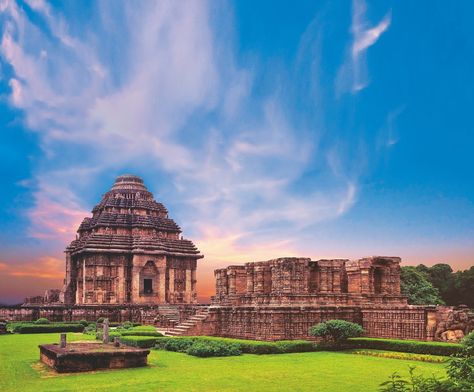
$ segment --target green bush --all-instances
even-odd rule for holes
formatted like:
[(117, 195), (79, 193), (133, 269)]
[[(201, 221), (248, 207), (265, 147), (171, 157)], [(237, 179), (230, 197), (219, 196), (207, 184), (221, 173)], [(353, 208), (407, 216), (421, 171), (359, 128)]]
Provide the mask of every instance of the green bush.
[(120, 332), (122, 336), (144, 336), (157, 337), (161, 337), (164, 335), (156, 331), (137, 331), (132, 329), (130, 330), (124, 330)]
[(154, 337), (138, 336), (122, 336), (121, 339), (121, 343), (130, 346), (142, 348), (150, 348), (154, 346), (158, 338)]
[(221, 341), (196, 341), (185, 351), (189, 355), (200, 357), (216, 357), (231, 356), (235, 356), (242, 355), (238, 345), (234, 343), (230, 343)]
[(461, 351), (463, 345), (455, 343), (432, 342), (405, 340), (369, 338), (350, 338), (347, 343), (348, 347), (353, 348), (380, 349), (379, 350), (395, 351), (411, 353), (425, 354), (445, 356), (449, 356)]
[(89, 323), (87, 320), (83, 319), (79, 321), (79, 324), (81, 324), (85, 327), (86, 327), (90, 324)]
[(242, 353), (255, 354), (276, 354), (298, 352), (316, 351), (316, 347), (315, 343), (302, 340), (269, 342), (226, 338), (216, 337), (200, 336), (198, 337), (163, 337), (157, 340), (156, 348), (169, 351), (186, 352), (193, 344), (197, 342), (206, 344), (209, 343), (211, 344), (216, 342), (231, 345), (236, 345)]
[(167, 351), (182, 352), (186, 352), (189, 347), (194, 343), (194, 339), (186, 337), (164, 337), (157, 340), (155, 348), (162, 349)]
[(363, 328), (358, 324), (350, 322), (343, 320), (328, 320), (310, 328), (310, 335), (322, 338), (325, 343), (330, 343), (338, 346), (345, 342), (349, 338), (360, 336), (363, 332)]
[(41, 325), (50, 324), (50, 321), (46, 318), (41, 318), (37, 319), (34, 323), (34, 324)]
[(133, 327), (133, 324), (129, 321), (125, 321), (127, 322), (122, 323), (122, 327), (125, 329), (128, 329)]
[(464, 338), (461, 342), (461, 343), (466, 350), (473, 355), (474, 355), (474, 330), (464, 337)]
[(15, 328), (15, 332), (22, 334), (42, 333), (65, 332), (83, 332), (84, 328), (83, 324), (73, 324), (55, 323), (50, 324), (39, 325), (33, 324), (22, 324)]

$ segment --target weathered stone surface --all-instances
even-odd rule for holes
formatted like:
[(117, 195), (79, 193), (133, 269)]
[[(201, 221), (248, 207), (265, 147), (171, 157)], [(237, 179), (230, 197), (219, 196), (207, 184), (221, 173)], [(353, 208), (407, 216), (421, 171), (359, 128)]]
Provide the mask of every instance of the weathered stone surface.
[(44, 363), (60, 373), (89, 371), (99, 369), (111, 369), (147, 366), (147, 357), (150, 351), (146, 349), (141, 349), (123, 346), (119, 347), (115, 347), (111, 344), (89, 343), (70, 343), (66, 348), (62, 348), (58, 345), (40, 345), (40, 360)]
[(460, 333), (456, 332), (441, 334), (448, 329), (457, 329), (466, 332), (468, 315), (456, 312), (441, 319), (436, 308), (431, 306), (411, 306), (407, 304), (407, 298), (400, 293), (400, 258), (380, 256), (351, 261), (339, 259), (313, 261), (308, 258), (284, 258), (224, 268), (215, 271), (216, 283), (216, 293), (207, 319), (187, 333), (194, 334), (201, 330), (213, 335), (241, 338), (268, 340), (309, 338), (309, 328), (319, 322), (331, 319), (343, 319), (361, 324), (367, 336), (377, 337), (426, 340), (459, 339)]

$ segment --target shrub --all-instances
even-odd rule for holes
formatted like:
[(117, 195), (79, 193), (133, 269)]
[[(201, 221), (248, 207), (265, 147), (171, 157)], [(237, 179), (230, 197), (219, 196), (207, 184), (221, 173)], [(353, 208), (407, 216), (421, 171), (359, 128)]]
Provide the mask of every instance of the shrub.
[(89, 322), (83, 319), (79, 321), (79, 324), (81, 324), (85, 327), (87, 327), (89, 324)]
[(15, 328), (15, 332), (23, 334), (42, 333), (65, 332), (83, 332), (84, 328), (83, 324), (70, 324), (54, 323), (52, 324), (37, 325), (35, 324), (23, 324)]
[(146, 336), (157, 337), (161, 337), (164, 335), (159, 332), (155, 331), (138, 331), (131, 329), (133, 330), (127, 330), (121, 331), (121, 335), (124, 336)]
[(383, 350), (404, 352), (411, 353), (447, 356), (460, 352), (462, 348), (461, 344), (454, 343), (432, 342), (406, 340), (388, 339), (368, 338), (352, 338), (347, 341), (348, 347), (357, 348), (376, 349)]
[(290, 353), (307, 352), (311, 352), (316, 350), (316, 346), (313, 342), (302, 340), (294, 340), (290, 341), (279, 341), (275, 342), (276, 345), (281, 353)]
[(46, 318), (41, 318), (37, 319), (34, 323), (34, 324), (41, 325), (50, 324), (50, 321)]
[(196, 341), (185, 351), (189, 355), (200, 357), (212, 357), (233, 356), (237, 356), (242, 354), (237, 344), (220, 341)]
[(270, 342), (216, 337), (201, 336), (197, 337), (163, 337), (157, 340), (156, 348), (170, 351), (185, 352), (196, 342), (205, 343), (219, 343), (236, 345), (241, 352), (241, 353), (256, 354), (276, 354), (296, 352), (302, 352), (315, 351), (316, 347), (315, 343), (303, 340)]
[(121, 338), (121, 343), (130, 346), (142, 348), (150, 348), (154, 346), (158, 338), (154, 337), (138, 336), (124, 336), (122, 337)]
[(133, 324), (129, 321), (125, 321), (127, 322), (122, 323), (122, 327), (125, 329), (128, 329), (133, 327)]
[(464, 338), (461, 342), (461, 343), (466, 350), (473, 355), (474, 355), (474, 330), (464, 337)]
[(194, 343), (194, 338), (182, 337), (174, 338), (168, 337), (164, 337), (157, 340), (156, 345), (157, 348), (166, 350), (167, 351), (182, 352), (186, 352), (189, 347)]
[(364, 329), (358, 324), (354, 323), (343, 320), (329, 320), (318, 324), (310, 329), (310, 334), (317, 337), (321, 337), (323, 341), (328, 343), (332, 343), (336, 345), (340, 345), (345, 342), (346, 342), (348, 338), (356, 337), (362, 335)]

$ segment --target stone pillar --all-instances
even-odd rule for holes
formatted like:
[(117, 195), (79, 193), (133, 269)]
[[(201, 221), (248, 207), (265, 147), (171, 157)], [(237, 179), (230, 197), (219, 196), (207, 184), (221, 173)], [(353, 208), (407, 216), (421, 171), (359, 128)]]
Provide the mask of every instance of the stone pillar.
[(185, 286), (186, 294), (186, 302), (190, 303), (191, 301), (192, 303), (192, 278), (191, 269), (186, 269), (186, 282)]
[[(166, 303), (166, 261), (165, 259), (164, 265), (158, 268), (159, 276), (159, 298), (158, 296), (159, 303)], [(173, 283), (174, 285), (174, 281), (173, 279)]]
[(254, 291), (254, 269), (247, 266), (246, 268), (247, 284), (247, 290), (246, 288), (247, 294), (252, 294)]
[(195, 303), (197, 294), (196, 291), (196, 281), (197, 283), (196, 274), (196, 268), (194, 264), (193, 267), (191, 270), (191, 299), (193, 303), (194, 301)]
[(371, 286), (372, 288), (371, 282), (372, 276), (370, 268), (365, 268), (360, 270), (360, 281), (361, 293), (364, 294), (370, 294), (371, 292)]
[(254, 291), (257, 294), (264, 293), (264, 268), (259, 266), (255, 268), (255, 272)]
[(327, 267), (325, 267), (321, 266), (320, 271), (320, 287), (319, 291), (322, 293), (327, 293), (328, 291), (328, 272)]
[(60, 348), (66, 348), (67, 342), (67, 334), (65, 333), (61, 333), (60, 336)]
[(120, 303), (124, 303), (125, 301), (126, 282), (125, 277), (126, 259), (125, 261), (125, 257), (122, 261), (122, 264), (118, 266), (118, 277), (116, 287), (116, 302)]
[(104, 344), (108, 344), (109, 342), (109, 320), (106, 318), (103, 323), (103, 342)]
[(333, 267), (332, 286), (332, 292), (337, 293), (341, 293), (341, 270), (339, 266), (335, 266)]
[(232, 269), (230, 269), (228, 275), (228, 293), (229, 295), (233, 295), (236, 294), (236, 271)]
[(169, 283), (167, 297), (169, 302), (174, 302), (175, 296), (174, 294), (175, 290), (175, 269), (173, 268), (169, 268)]

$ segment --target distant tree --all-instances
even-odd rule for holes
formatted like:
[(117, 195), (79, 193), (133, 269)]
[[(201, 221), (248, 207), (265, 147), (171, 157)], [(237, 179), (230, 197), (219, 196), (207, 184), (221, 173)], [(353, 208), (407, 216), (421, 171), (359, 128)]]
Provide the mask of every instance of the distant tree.
[(343, 320), (329, 320), (318, 324), (314, 326), (310, 329), (310, 334), (317, 337), (321, 337), (324, 342), (333, 344), (337, 346), (345, 342), (348, 338), (360, 336), (364, 331), (362, 327), (358, 324), (350, 322)]
[(472, 309), (474, 309), (474, 265), (469, 270), (459, 271), (453, 274), (454, 283), (453, 290), (453, 305), (465, 304)]
[(444, 301), (440, 297), (438, 289), (433, 286), (425, 273), (420, 271), (417, 267), (408, 266), (402, 267), (401, 274), (401, 290), (403, 294), (408, 296), (408, 303), (416, 305), (444, 304)]

